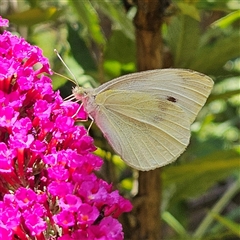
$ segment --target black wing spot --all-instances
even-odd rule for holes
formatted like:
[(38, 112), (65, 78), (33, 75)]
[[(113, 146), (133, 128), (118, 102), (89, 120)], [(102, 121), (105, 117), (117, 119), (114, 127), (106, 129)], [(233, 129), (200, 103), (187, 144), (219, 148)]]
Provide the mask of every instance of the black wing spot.
[(173, 102), (177, 102), (177, 99), (171, 96), (167, 96), (167, 100)]

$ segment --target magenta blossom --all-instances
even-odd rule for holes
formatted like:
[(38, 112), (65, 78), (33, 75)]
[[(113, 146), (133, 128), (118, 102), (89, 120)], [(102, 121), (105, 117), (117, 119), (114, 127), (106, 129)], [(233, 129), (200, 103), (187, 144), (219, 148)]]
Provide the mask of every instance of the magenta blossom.
[[(13, 35), (5, 30), (0, 37), (0, 166), (0, 239), (11, 240), (16, 239), (26, 240), (63, 239), (92, 239), (119, 240), (123, 239), (122, 227), (117, 218), (121, 213), (130, 211), (132, 207), (129, 201), (120, 196), (118, 191), (113, 191), (112, 186), (95, 175), (95, 171), (99, 170), (103, 162), (99, 157), (95, 156), (93, 152), (96, 148), (93, 144), (93, 140), (87, 133), (86, 129), (82, 126), (76, 125), (76, 120), (86, 119), (87, 115), (83, 109), (79, 109), (79, 104), (64, 100), (60, 97), (59, 92), (54, 92), (50, 78), (43, 74), (52, 74), (48, 61), (42, 54), (41, 49), (28, 43), (23, 39)], [(8, 21), (0, 17), (0, 26), (7, 27)]]
[(8, 27), (8, 25), (9, 21), (7, 19), (3, 19), (0, 15), (0, 27)]

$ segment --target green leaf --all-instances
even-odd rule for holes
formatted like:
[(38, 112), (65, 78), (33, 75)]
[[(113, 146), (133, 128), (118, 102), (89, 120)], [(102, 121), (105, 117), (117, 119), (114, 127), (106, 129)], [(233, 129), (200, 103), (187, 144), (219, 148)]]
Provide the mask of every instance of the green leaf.
[(220, 223), (230, 230), (236, 235), (239, 237), (240, 237), (240, 224), (238, 224), (235, 222), (231, 221), (231, 220), (216, 213), (212, 212), (209, 213), (209, 214)]
[(183, 67), (181, 68), (187, 67), (191, 64), (190, 63), (195, 55), (196, 49), (198, 48), (199, 44), (200, 31), (199, 26), (199, 22), (196, 20), (186, 15), (181, 15), (173, 18), (169, 26), (168, 27), (168, 31), (166, 39), (168, 43), (174, 58), (174, 67)]
[(122, 75), (134, 72), (136, 71), (135, 65), (134, 63), (122, 64), (120, 62), (116, 61), (110, 61), (106, 60), (108, 61), (104, 61), (104, 70), (105, 74), (109, 76), (111, 80), (112, 79), (118, 77), (121, 75)]
[(119, 4), (119, 2), (106, 0), (102, 0), (100, 1), (95, 1), (93, 2), (94, 6), (95, 6), (102, 10), (103, 13), (114, 23), (115, 27), (115, 29), (121, 29), (121, 30), (126, 36), (132, 40), (134, 40), (134, 35), (135, 37), (133, 24), (131, 19), (129, 19), (123, 9), (122, 4)]
[(107, 60), (113, 60), (123, 63), (135, 62), (135, 58), (136, 54), (135, 49), (135, 45), (134, 41), (126, 37), (126, 36), (122, 31), (116, 30), (112, 32), (112, 35), (108, 42), (107, 47), (106, 45), (105, 58)]
[(104, 72), (108, 74), (109, 75), (114, 78), (115, 77), (116, 77), (120, 76), (121, 72), (121, 63), (120, 63), (117, 61), (104, 61)]
[[(215, 213), (219, 213), (223, 211), (223, 210), (233, 197), (239, 192), (240, 186), (240, 180), (239, 175), (238, 177), (235, 182), (234, 182), (227, 188), (225, 192), (221, 197), (214, 205), (211, 209), (212, 212)], [(203, 236), (206, 235), (207, 232), (213, 221), (213, 218), (211, 214), (209, 212), (202, 221), (195, 231), (193, 235), (194, 237), (194, 239), (202, 239)]]
[[(225, 217), (232, 222), (236, 222), (235, 221), (240, 215), (240, 206), (239, 206), (235, 208), (234, 208), (229, 212), (225, 213), (224, 217)], [(219, 222), (215, 222), (211, 230), (211, 234), (222, 233), (223, 231), (226, 232), (223, 229), (223, 225)], [(212, 208), (210, 212), (208, 212), (212, 218), (214, 217), (210, 214), (213, 212)], [(233, 235), (232, 234), (232, 231), (228, 230), (229, 234)], [(233, 199), (231, 199), (230, 202), (232, 202), (231, 200)], [(216, 213), (215, 211), (214, 213)], [(239, 229), (240, 231), (240, 228)]]
[(200, 20), (200, 15), (198, 9), (194, 6), (196, 5), (186, 3), (184, 2), (178, 2), (177, 4), (180, 9), (182, 14), (186, 15), (198, 21)]
[(123, 178), (125, 179), (121, 181), (121, 187), (124, 189), (129, 191), (130, 192), (132, 190), (133, 186), (133, 182), (131, 178)]
[(187, 236), (189, 237), (186, 230), (184, 228), (178, 220), (169, 212), (166, 211), (162, 213), (162, 219), (170, 226), (180, 235), (185, 237), (186, 240)]
[(76, 60), (86, 72), (90, 72), (97, 71), (97, 67), (92, 55), (85, 42), (79, 35), (78, 32), (69, 25), (67, 25), (68, 27), (68, 34), (69, 32), (68, 38), (69, 44), (70, 44), (73, 56)]
[[(39, 47), (43, 50), (45, 56), (49, 58), (47, 59), (51, 58), (51, 60), (54, 58), (56, 58), (56, 53), (54, 53), (54, 48), (57, 48), (56, 45), (57, 40), (58, 36), (55, 31), (51, 30), (53, 29), (45, 28), (44, 30), (36, 32), (35, 34), (30, 35), (29, 39), (30, 39), (32, 43), (33, 43)], [(46, 41), (47, 39), (47, 43), (46, 45)]]
[(30, 6), (31, 8), (36, 7), (39, 5), (40, 0), (26, 0), (26, 1)]
[(202, 72), (206, 74), (218, 75), (219, 71), (220, 68), (221, 70), (228, 60), (230, 60), (239, 57), (240, 47), (239, 43), (240, 41), (240, 34), (237, 32), (235, 32), (229, 36), (224, 36), (214, 39), (206, 45), (205, 45), (197, 49), (196, 55), (194, 59), (192, 59), (191, 63), (189, 66), (189, 68)]
[(236, 95), (240, 94), (240, 89), (235, 89), (237, 90), (232, 90), (224, 92), (225, 93), (217, 94), (211, 94), (209, 98), (208, 99), (208, 103), (215, 100), (222, 99), (227, 100), (233, 96)]
[(235, 171), (240, 166), (239, 153), (233, 150), (223, 151), (225, 150), (219, 150), (208, 155), (191, 162), (178, 166), (170, 166), (163, 168), (163, 181), (165, 188), (170, 188), (174, 186), (176, 187), (174, 194), (172, 197), (172, 201), (177, 201), (180, 199), (186, 199), (186, 198), (200, 195), (211, 187), (218, 181), (224, 179)]
[(235, 11), (219, 19), (210, 25), (213, 27), (217, 27), (224, 28), (228, 27), (236, 21), (240, 19), (240, 10), (236, 10), (238, 11)]
[(233, 0), (223, 0), (225, 1), (219, 0), (211, 0), (213, 1), (200, 0), (199, 2), (198, 0), (197, 6), (199, 9), (203, 9), (207, 11), (216, 11), (229, 12), (231, 10), (238, 10), (240, 6), (239, 1)]
[(46, 21), (55, 20), (61, 15), (63, 11), (56, 10), (58, 9), (54, 7), (50, 7), (46, 9), (34, 8), (21, 12), (20, 12), (5, 16), (5, 18), (11, 20), (9, 21), (18, 25), (32, 26), (36, 24), (42, 23)]
[(94, 8), (91, 2), (88, 0), (79, 1), (69, 0), (69, 1), (72, 5), (73, 9), (77, 12), (78, 18), (81, 23), (86, 29), (89, 32), (90, 36), (98, 45), (103, 46), (105, 45), (106, 41), (101, 29), (100, 22), (100, 20), (98, 14)]

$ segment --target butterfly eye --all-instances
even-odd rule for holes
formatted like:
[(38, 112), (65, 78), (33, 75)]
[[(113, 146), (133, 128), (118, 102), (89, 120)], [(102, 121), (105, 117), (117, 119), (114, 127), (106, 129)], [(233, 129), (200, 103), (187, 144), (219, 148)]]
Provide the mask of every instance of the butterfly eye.
[(73, 95), (74, 93), (75, 98), (80, 100), (84, 98), (89, 95), (89, 90), (81, 87), (76, 86), (73, 90)]

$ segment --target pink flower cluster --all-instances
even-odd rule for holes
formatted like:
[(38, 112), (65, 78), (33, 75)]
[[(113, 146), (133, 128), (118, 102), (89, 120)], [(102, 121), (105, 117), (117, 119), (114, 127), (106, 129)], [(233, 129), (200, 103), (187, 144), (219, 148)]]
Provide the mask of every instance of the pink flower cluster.
[[(121, 213), (132, 210), (131, 203), (119, 195), (118, 191), (114, 191), (111, 185), (100, 179), (93, 172), (99, 169), (103, 163), (101, 159), (92, 153), (95, 149), (92, 138), (88, 136), (84, 127), (75, 125), (76, 119), (86, 119), (86, 113), (82, 110), (78, 112), (79, 104), (72, 102), (64, 102), (59, 93), (53, 91), (50, 78), (43, 73), (51, 74), (48, 60), (42, 55), (42, 51), (37, 47), (29, 44), (22, 38), (14, 36), (5, 30), (0, 37), (0, 239), (10, 240), (15, 239), (27, 240), (32, 239), (57, 239), (61, 240), (80, 239), (123, 240), (122, 226), (117, 219)], [(9, 23), (0, 17), (0, 26), (5, 26)]]

